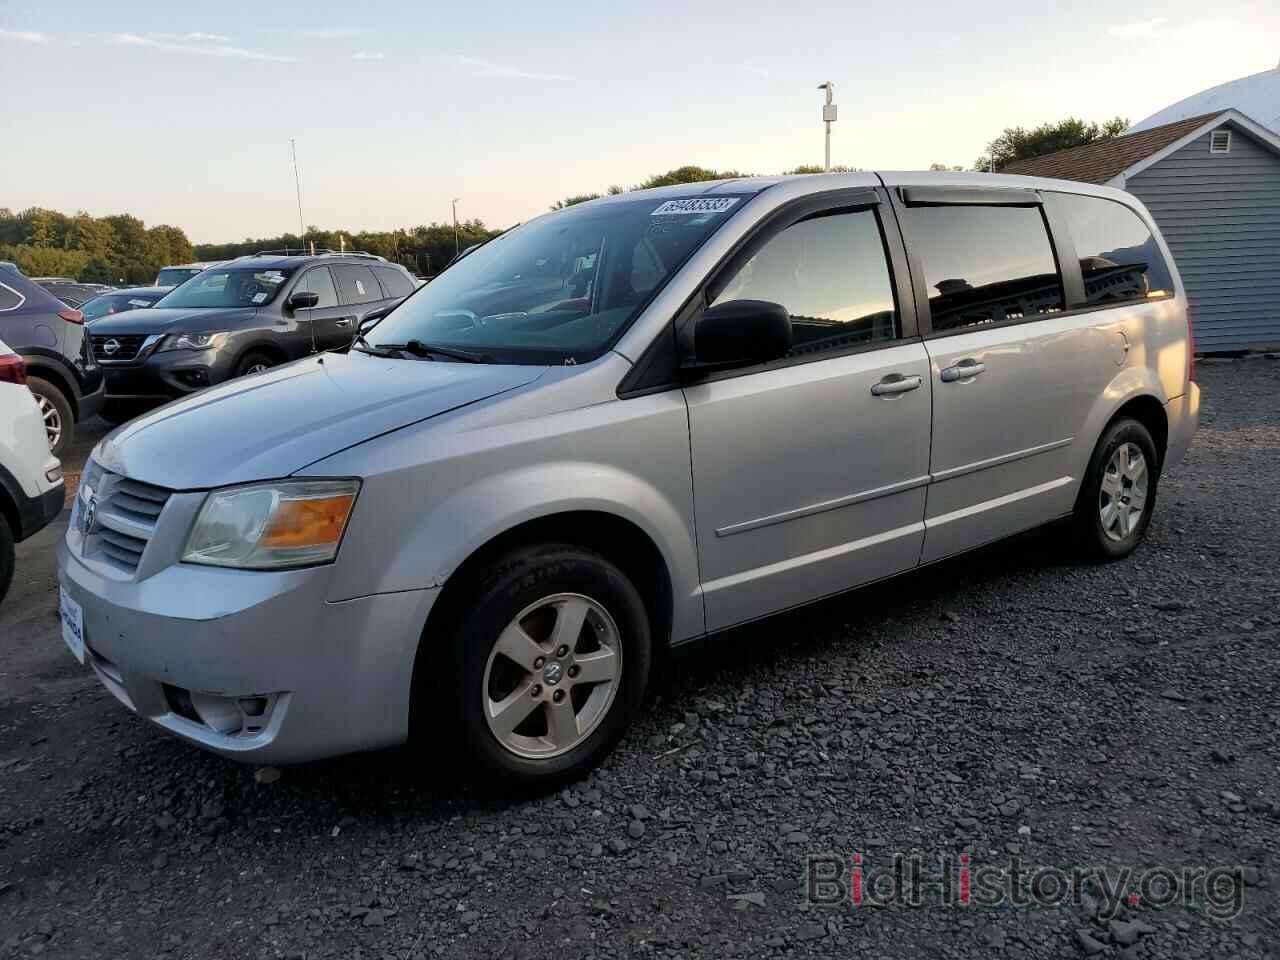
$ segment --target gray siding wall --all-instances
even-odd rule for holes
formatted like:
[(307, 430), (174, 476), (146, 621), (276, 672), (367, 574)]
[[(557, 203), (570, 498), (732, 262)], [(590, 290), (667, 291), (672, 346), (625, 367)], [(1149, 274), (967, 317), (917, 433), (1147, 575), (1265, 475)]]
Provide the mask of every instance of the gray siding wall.
[(1280, 156), (1233, 128), (1231, 150), (1226, 154), (1210, 154), (1208, 133), (1128, 180), (1124, 187), (1147, 204), (1176, 260), (1192, 309), (1197, 350), (1207, 352), (1280, 347)]

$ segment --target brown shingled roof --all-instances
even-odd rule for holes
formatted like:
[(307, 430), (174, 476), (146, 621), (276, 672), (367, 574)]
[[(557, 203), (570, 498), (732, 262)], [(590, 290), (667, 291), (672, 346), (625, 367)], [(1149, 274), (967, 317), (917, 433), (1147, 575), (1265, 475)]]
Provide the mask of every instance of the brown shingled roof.
[(1222, 112), (1198, 116), (1142, 131), (1010, 163), (998, 172), (1080, 181), (1098, 184), (1105, 183), (1134, 165), (1183, 137)]

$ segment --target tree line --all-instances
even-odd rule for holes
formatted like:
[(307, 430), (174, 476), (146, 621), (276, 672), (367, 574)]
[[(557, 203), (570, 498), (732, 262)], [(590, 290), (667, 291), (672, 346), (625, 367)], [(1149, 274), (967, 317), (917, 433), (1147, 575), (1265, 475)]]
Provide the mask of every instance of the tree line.
[(182, 229), (169, 225), (145, 226), (142, 220), (128, 214), (94, 217), (83, 211), (70, 215), (42, 208), (32, 208), (16, 213), (0, 206), (0, 260), (13, 261), (27, 276), (64, 276), (84, 281), (116, 284), (152, 282), (159, 267), (167, 264), (187, 262), (193, 258), (193, 248)]
[[(27, 276), (54, 275), (105, 283), (150, 283), (161, 266), (178, 263), (229, 259), (263, 250), (355, 249), (374, 253), (427, 277), (437, 274), (457, 252), (500, 233), (476, 218), (454, 224), (437, 222), (388, 231), (343, 231), (308, 227), (304, 237), (291, 233), (230, 243), (192, 245), (181, 228), (165, 225), (149, 227), (128, 213), (96, 218), (82, 211), (71, 216), (39, 207), (16, 212), (0, 207), (0, 260), (14, 261)], [(1031, 129), (1009, 127), (988, 144), (986, 154), (975, 161), (973, 169), (998, 171), (1013, 161), (1119, 136), (1128, 126), (1127, 120), (1117, 117), (1102, 124), (1069, 117)], [(744, 172), (685, 165), (651, 176), (629, 188), (614, 184), (605, 191), (575, 194), (553, 203), (552, 210), (631, 190), (747, 176)], [(819, 165), (801, 165), (783, 172), (787, 174), (821, 173)], [(929, 169), (958, 171), (964, 168), (935, 163)], [(858, 168), (836, 165), (831, 172), (852, 172)]]

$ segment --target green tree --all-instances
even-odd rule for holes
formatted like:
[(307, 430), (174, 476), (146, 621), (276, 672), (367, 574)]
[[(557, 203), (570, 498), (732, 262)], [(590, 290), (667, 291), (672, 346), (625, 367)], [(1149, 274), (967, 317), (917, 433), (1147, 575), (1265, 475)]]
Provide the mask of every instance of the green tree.
[(681, 184), (743, 177), (748, 175), (737, 171), (719, 171), (694, 165), (685, 165), (663, 173), (653, 175), (633, 189), (644, 189)]
[(833, 165), (828, 172), (822, 166), (818, 165), (804, 164), (789, 170), (783, 171), (783, 175), (816, 174), (825, 172), (840, 173), (859, 172), (859, 168), (852, 167), (844, 165)]
[(1116, 137), (1129, 127), (1127, 119), (1118, 116), (1101, 124), (1071, 117), (1055, 123), (1046, 123), (1030, 130), (1020, 127), (1005, 128), (1001, 135), (988, 144), (987, 153), (975, 161), (974, 169), (999, 171), (1012, 162)]
[(78, 279), (89, 261), (88, 255), (81, 251), (67, 250), (49, 246), (39, 246), (32, 244), (20, 244), (0, 247), (0, 260), (9, 260), (16, 264), (23, 273), (29, 276), (65, 276)]

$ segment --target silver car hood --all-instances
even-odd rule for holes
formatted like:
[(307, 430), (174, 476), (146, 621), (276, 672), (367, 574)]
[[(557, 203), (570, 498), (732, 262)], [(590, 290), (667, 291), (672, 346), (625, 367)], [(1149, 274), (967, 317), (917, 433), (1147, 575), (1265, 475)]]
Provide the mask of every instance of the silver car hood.
[(544, 374), (545, 367), (377, 358), (363, 353), (331, 354), (310, 358), (217, 386), (153, 411), (119, 428), (100, 444), (93, 456), (106, 469), (144, 482), (176, 490), (198, 489), (286, 476), (322, 458), (379, 435), (522, 386)]

